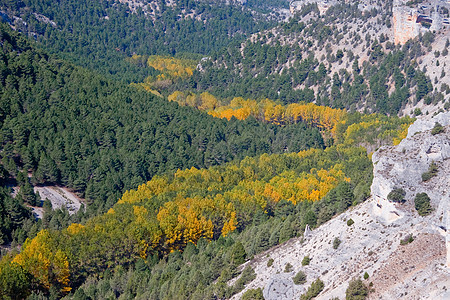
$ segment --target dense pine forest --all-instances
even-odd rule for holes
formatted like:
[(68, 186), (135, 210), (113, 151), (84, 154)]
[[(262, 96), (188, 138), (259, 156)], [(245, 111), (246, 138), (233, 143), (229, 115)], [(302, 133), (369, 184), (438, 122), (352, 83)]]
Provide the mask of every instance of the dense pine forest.
[[(359, 64), (356, 55), (349, 60), (352, 71), (334, 71), (330, 64), (314, 55), (306, 39), (299, 47), (273, 41), (273, 32), (319, 36), (319, 41), (335, 38), (326, 24), (337, 18), (357, 18), (356, 6), (344, 4), (306, 25), (300, 18), (317, 12), (317, 6), (309, 6), (289, 22), (280, 23), (278, 10), (289, 8), (286, 1), (248, 1), (243, 5), (221, 1), (137, 1), (133, 4), (116, 1), (75, 1), (1, 0), (2, 22), (0, 26), (0, 214), (0, 298), (8, 299), (228, 299), (255, 278), (255, 270), (239, 266), (262, 252), (303, 234), (306, 227), (315, 228), (369, 197), (372, 174), (371, 153), (380, 146), (398, 144), (406, 135), (408, 127), (415, 119), (396, 116), (410, 99), (439, 102), (446, 91), (434, 91), (432, 82), (414, 61), (433, 36), (425, 36), (402, 47), (386, 45), (389, 41), (367, 40), (369, 61)], [(70, 215), (67, 209), (53, 209), (51, 202), (34, 193), (33, 186), (64, 186), (83, 200), (83, 205), (77, 213)], [(42, 207), (43, 217), (35, 218), (30, 207)], [(327, 58), (334, 62), (340, 59), (330, 54)]]
[(2, 27), (3, 56), (2, 72), (2, 141), (3, 147), (2, 160), (5, 171), (14, 177), (19, 173), (17, 166), (25, 173), (32, 172), (31, 182), (35, 184), (61, 184), (71, 188), (85, 198), (88, 204), (88, 214), (92, 209), (93, 214), (104, 212), (115, 203), (122, 192), (150, 179), (155, 175), (192, 167), (202, 168), (264, 153), (279, 153), (289, 149), (298, 151), (312, 147), (323, 148), (323, 140), (318, 130), (304, 125), (280, 127), (251, 120), (240, 122), (236, 120), (230, 122), (207, 116), (189, 107), (182, 107), (139, 90), (105, 79), (86, 70), (53, 58), (30, 47), (28, 43), (17, 35)]
[[(140, 81), (153, 72), (126, 64), (125, 58), (135, 53), (142, 54), (164, 54), (199, 57), (225, 47), (231, 40), (241, 40), (249, 34), (265, 29), (275, 24), (259, 14), (230, 5), (205, 1), (175, 1), (175, 5), (167, 5), (165, 1), (156, 1), (131, 8), (126, 4), (115, 1), (67, 1), (59, 1), (56, 8), (52, 1), (32, 0), (0, 1), (0, 6), (7, 7), (12, 14), (20, 16), (22, 21), (16, 20), (15, 25), (18, 30), (35, 37), (47, 51), (83, 66), (91, 68), (118, 80), (131, 81)], [(41, 15), (49, 18), (52, 22), (41, 20)], [(198, 18), (186, 17), (190, 14), (196, 14)]]

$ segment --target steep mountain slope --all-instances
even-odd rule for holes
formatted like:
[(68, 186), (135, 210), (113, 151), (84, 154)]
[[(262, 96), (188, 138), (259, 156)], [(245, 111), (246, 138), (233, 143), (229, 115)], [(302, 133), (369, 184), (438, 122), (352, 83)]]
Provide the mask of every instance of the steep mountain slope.
[[(383, 147), (374, 154), (374, 176), (371, 199), (344, 213), (311, 232), (306, 232), (303, 239), (293, 239), (278, 247), (267, 251), (257, 256), (246, 264), (254, 267), (257, 277), (241, 292), (232, 299), (238, 299), (248, 289), (260, 287), (264, 289), (265, 299), (296, 299), (305, 292), (310, 283), (320, 277), (326, 286), (316, 299), (342, 298), (345, 294), (349, 281), (356, 277), (362, 279), (366, 271), (369, 277), (364, 283), (371, 288), (370, 299), (448, 299), (449, 295), (450, 245), (449, 241), (450, 195), (448, 190), (450, 174), (450, 113), (440, 114), (430, 120), (418, 120), (410, 128), (408, 137), (397, 146)], [(425, 216), (418, 216), (413, 199), (420, 193), (426, 193), (431, 199), (432, 212)], [(387, 199), (389, 194), (395, 188), (405, 189), (405, 201), (395, 203)], [(437, 175), (426, 181), (422, 181), (421, 175), (427, 171), (433, 160), (438, 166)], [(300, 269), (307, 275), (307, 283), (298, 286), (293, 283), (292, 278)], [(437, 120), (444, 126), (444, 133), (430, 134)], [(302, 260), (305, 255), (311, 258), (310, 265), (302, 266)], [(288, 272), (284, 271), (288, 262), (294, 267)], [(342, 242), (333, 248), (336, 237)], [(268, 267), (269, 258), (273, 258), (273, 265)]]
[(50, 52), (79, 65), (100, 71), (105, 75), (110, 75), (116, 79), (128, 81), (138, 81), (152, 74), (152, 70), (134, 68), (123, 60), (135, 53), (142, 54), (176, 54), (195, 53), (208, 54), (225, 46), (232, 40), (241, 40), (250, 34), (271, 27), (274, 22), (255, 12), (238, 5), (227, 5), (221, 1), (183, 1), (179, 0), (165, 1), (117, 1), (111, 0), (101, 1), (71, 0), (55, 1), (31, 0), (9, 1), (1, 0), (0, 5), (3, 20), (9, 23), (17, 30), (25, 33), (40, 42)]
[[(450, 55), (448, 55), (448, 42), (450, 26), (444, 25), (429, 31), (424, 25), (418, 24), (418, 34), (409, 36), (399, 43), (398, 36), (403, 34), (396, 29), (401, 22), (408, 23), (407, 18), (400, 18), (395, 8), (406, 8), (406, 1), (361, 1), (357, 3), (345, 3), (341, 1), (331, 1), (325, 10), (320, 10), (322, 1), (313, 1), (309, 4), (301, 1), (296, 1), (303, 3), (290, 21), (268, 30), (253, 35), (243, 43), (236, 43), (201, 62), (200, 72), (194, 74), (197, 89), (205, 89), (217, 96), (230, 98), (237, 95), (245, 97), (279, 99), (285, 103), (296, 102), (303, 100), (339, 108), (394, 114), (410, 114), (413, 108), (418, 105), (426, 111), (433, 112), (444, 107), (449, 108), (450, 104), (445, 105), (450, 100), (449, 76), (446, 76), (446, 66), (450, 65)], [(423, 10), (421, 4), (413, 3), (414, 9), (418, 9), (420, 15), (430, 14), (430, 9)], [(440, 9), (438, 17), (445, 16), (448, 12)], [(443, 3), (441, 9), (447, 9), (448, 4)]]
[[(69, 188), (86, 200), (88, 216), (105, 212), (114, 204), (125, 190), (136, 187), (156, 175), (191, 167), (206, 167), (265, 153), (282, 153), (288, 148), (298, 151), (312, 147), (323, 148), (323, 139), (318, 129), (300, 125), (280, 127), (251, 120), (242, 121), (234, 120), (229, 122), (212, 117), (191, 108), (179, 106), (129, 86), (110, 80), (47, 54), (31, 45), (19, 33), (11, 31), (6, 25), (0, 23), (0, 155), (1, 159), (0, 178), (1, 183), (16, 180), (21, 187), (16, 200), (35, 207), (39, 204), (29, 181), (34, 185), (44, 184), (59, 185)], [(8, 205), (1, 210), (18, 216), (5, 217), (0, 227), (0, 231), (6, 236), (1, 242), (7, 244), (13, 239), (22, 243), (28, 235), (17, 229), (30, 214), (22, 213), (23, 207), (7, 198)], [(45, 220), (43, 226), (58, 229), (69, 222), (68, 214), (64, 222)], [(32, 221), (29, 226), (21, 226), (28, 229), (34, 225)]]

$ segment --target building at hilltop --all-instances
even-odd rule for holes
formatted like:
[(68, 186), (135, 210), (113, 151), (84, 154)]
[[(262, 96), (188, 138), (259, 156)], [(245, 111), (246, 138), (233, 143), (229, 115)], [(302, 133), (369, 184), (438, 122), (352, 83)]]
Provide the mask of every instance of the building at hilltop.
[(428, 31), (438, 31), (442, 29), (446, 30), (450, 29), (450, 23), (449, 12), (450, 6), (449, 1), (438, 0), (430, 1), (412, 5), (407, 5), (408, 2), (401, 0), (395, 0), (393, 8), (394, 40), (395, 44), (405, 44), (409, 39), (413, 39), (421, 33)]

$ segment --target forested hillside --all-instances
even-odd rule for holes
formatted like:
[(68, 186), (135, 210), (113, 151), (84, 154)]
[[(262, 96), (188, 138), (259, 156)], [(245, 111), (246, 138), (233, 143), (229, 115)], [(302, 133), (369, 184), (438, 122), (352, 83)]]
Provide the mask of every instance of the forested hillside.
[(238, 6), (226, 5), (220, 1), (213, 3), (206, 1), (132, 1), (128, 2), (110, 1), (64, 0), (55, 5), (52, 1), (32, 0), (0, 1), (0, 7), (5, 10), (16, 29), (34, 37), (47, 51), (86, 67), (98, 70), (105, 74), (113, 74), (115, 79), (130, 81), (141, 81), (147, 76), (152, 74), (152, 70), (146, 70), (128, 65), (124, 59), (134, 54), (175, 54), (182, 55), (188, 53), (207, 54), (225, 47), (231, 40), (240, 40), (250, 34), (274, 25), (263, 16)]
[[(419, 68), (421, 55), (431, 47), (434, 37), (431, 32), (401, 46), (392, 43), (384, 25), (391, 21), (392, 1), (383, 2), (367, 13), (362, 13), (357, 3), (339, 3), (322, 13), (317, 4), (307, 4), (287, 22), (281, 22), (290, 2), (282, 0), (225, 1), (220, 0), (88, 1), (0, 0), (0, 147), (0, 299), (228, 299), (239, 292), (256, 277), (254, 269), (239, 267), (254, 256), (294, 237), (301, 237), (307, 225), (313, 229), (369, 197), (372, 180), (372, 153), (382, 146), (396, 144), (406, 137), (408, 127), (414, 120), (404, 108), (419, 103), (444, 103), (450, 89), (436, 89), (424, 68)], [(32, 189), (38, 186), (64, 187), (78, 196), (83, 204), (78, 212), (71, 215), (67, 209), (54, 209), (50, 201), (40, 198)], [(44, 213), (37, 219), (30, 211), (37, 207)]]
[[(230, 100), (237, 96), (258, 99), (264, 98), (279, 99), (286, 104), (302, 101), (339, 108), (396, 115), (409, 103), (413, 105), (424, 99), (424, 103), (444, 106), (445, 97), (450, 91), (445, 88), (433, 91), (432, 81), (426, 74), (426, 69), (419, 68), (420, 58), (430, 49), (434, 39), (433, 33), (429, 32), (403, 45), (394, 45), (389, 23), (392, 12), (392, 2), (382, 3), (380, 7), (369, 12), (361, 12), (357, 3), (339, 4), (330, 7), (325, 14), (320, 15), (316, 4), (306, 6), (287, 22), (272, 29), (255, 34), (244, 42), (236, 41), (201, 61), (201, 67), (194, 73), (192, 78), (179, 83), (178, 90), (188, 90), (207, 91), (218, 97)], [(445, 66), (439, 66), (438, 61), (435, 84), (445, 75)], [(448, 54), (448, 43), (444, 48), (438, 50)]]
[(86, 70), (57, 59), (31, 47), (23, 38), (2, 26), (1, 31), (2, 50), (1, 75), (2, 106), (0, 112), (2, 156), (3, 167), (15, 178), (21, 171), (32, 174), (31, 182), (35, 184), (59, 184), (69, 187), (86, 199), (89, 213), (104, 212), (116, 202), (122, 192), (150, 179), (156, 174), (161, 174), (193, 166), (199, 168), (220, 164), (233, 160), (265, 153), (279, 153), (287, 150), (298, 151), (312, 147), (323, 148), (323, 140), (318, 130), (302, 125), (279, 127), (250, 120), (242, 122), (235, 119), (228, 122), (207, 116), (192, 108), (179, 106), (130, 87), (107, 80)]
[[(32, 291), (63, 295), (79, 286), (89, 276), (108, 271), (122, 272), (117, 266), (129, 267), (139, 262), (141, 270), (132, 271), (128, 276), (141, 276), (142, 269), (148, 281), (147, 287), (139, 284), (128, 291), (117, 291), (119, 295), (124, 292), (128, 296), (175, 298), (191, 297), (195, 293), (208, 294), (218, 289), (227, 296), (240, 291), (239, 285), (227, 289), (221, 282), (237, 275), (236, 267), (248, 257), (284, 241), (301, 233), (307, 224), (313, 227), (330, 219), (333, 215), (366, 198), (372, 174), (370, 161), (364, 149), (331, 147), (326, 150), (308, 150), (297, 153), (247, 158), (242, 161), (204, 170), (191, 169), (164, 176), (157, 176), (136, 190), (126, 192), (118, 203), (104, 215), (90, 219), (85, 225), (73, 224), (63, 231), (41, 231), (36, 238), (25, 243), (20, 254), (14, 257), (6, 257), (2, 260), (0, 278), (9, 276), (7, 272), (22, 274), (9, 281), (11, 290), (20, 286), (24, 295)], [(185, 250), (193, 264), (185, 265), (182, 272), (170, 271), (172, 267), (161, 269), (166, 264), (163, 260), (151, 269), (142, 264), (142, 259), (147, 260), (152, 267), (162, 258), (175, 250)], [(186, 290), (179, 287), (189, 284), (177, 282), (179, 277), (187, 273), (196, 274), (204, 279), (190, 285)], [(77, 291), (93, 298), (108, 296), (107, 290), (99, 291), (89, 279), (90, 291)], [(204, 251), (208, 240), (218, 240), (207, 247), (207, 251), (217, 254), (205, 259), (195, 254), (198, 250)], [(180, 254), (169, 255), (169, 263), (180, 258)], [(215, 265), (205, 268), (209, 261), (214, 261)], [(212, 284), (220, 274), (219, 283)], [(167, 285), (173, 286), (169, 292)]]
[[(106, 213), (60, 230), (47, 227), (23, 245), (20, 254), (3, 256), (0, 269), (2, 295), (41, 293), (54, 297), (66, 295), (69, 291), (86, 292), (78, 287), (87, 283), (91, 298), (105, 297), (107, 292), (98, 290), (94, 278), (103, 273), (106, 281), (98, 284), (110, 284), (108, 274), (122, 274), (121, 268), (130, 268), (130, 276), (140, 276), (143, 270), (149, 279), (148, 286), (117, 292), (132, 295), (163, 295), (172, 298), (194, 297), (195, 293), (217, 293), (229, 296), (243, 288), (242, 282), (231, 288), (223, 285), (224, 281), (239, 274), (236, 267), (250, 255), (255, 254), (301, 233), (307, 224), (313, 227), (326, 221), (349, 206), (367, 198), (372, 175), (371, 163), (364, 148), (356, 148), (340, 145), (321, 150), (323, 142), (320, 130), (298, 123), (282, 126), (233, 118), (229, 121), (214, 118), (192, 108), (178, 105), (136, 89), (111, 82), (33, 49), (18, 35), (2, 27), (4, 74), (2, 120), (2, 159), (10, 175), (18, 175), (20, 169), (31, 172), (33, 183), (58, 183), (71, 187), (86, 197), (88, 211), (99, 213), (112, 206)], [(187, 247), (191, 249), (193, 262), (183, 272), (167, 273), (166, 260), (179, 262), (180, 254), (169, 254), (175, 251), (183, 251)], [(178, 278), (187, 272), (199, 273), (204, 278), (180, 295)], [(359, 123), (366, 130), (364, 118), (347, 116), (349, 122), (346, 131)], [(391, 131), (403, 131), (402, 125), (411, 121), (392, 122)], [(241, 158), (269, 152), (294, 152), (290, 154), (272, 155), (264, 154), (257, 158)], [(204, 268), (214, 257), (222, 257), (220, 265), (211, 265), (213, 269)], [(194, 253), (205, 250), (215, 254), (206, 260)], [(121, 192), (151, 178), (149, 182), (120, 196)], [(365, 134), (357, 128), (353, 132), (354, 139)], [(202, 241), (215, 241), (206, 247)], [(174, 286), (169, 294), (168, 285)], [(220, 276), (219, 283), (212, 284)], [(299, 151), (311, 147), (316, 149)], [(259, 231), (268, 233), (255, 235)]]

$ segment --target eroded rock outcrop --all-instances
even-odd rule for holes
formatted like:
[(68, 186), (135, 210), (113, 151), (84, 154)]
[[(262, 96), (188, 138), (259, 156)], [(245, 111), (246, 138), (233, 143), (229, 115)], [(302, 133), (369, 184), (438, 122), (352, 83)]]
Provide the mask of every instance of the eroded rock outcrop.
[(421, 24), (417, 22), (418, 14), (413, 10), (407, 7), (399, 6), (395, 7), (394, 5), (393, 12), (394, 39), (395, 44), (404, 44), (410, 39), (412, 39), (419, 35), (420, 31)]
[[(402, 217), (405, 213), (395, 208), (395, 205), (387, 200), (388, 194), (395, 188), (403, 188), (406, 192), (406, 199), (412, 199), (420, 190), (432, 194), (438, 201), (444, 197), (448, 197), (447, 189), (450, 184), (446, 178), (450, 178), (446, 168), (450, 154), (450, 135), (449, 130), (441, 134), (433, 135), (430, 133), (436, 122), (448, 127), (450, 124), (450, 113), (442, 113), (431, 119), (420, 119), (410, 126), (407, 137), (397, 147), (382, 147), (375, 153), (372, 158), (374, 165), (374, 180), (371, 189), (371, 193), (378, 205), (375, 211), (378, 215), (382, 216), (386, 222), (392, 222)], [(426, 172), (432, 162), (437, 163), (441, 173), (439, 177), (444, 178), (438, 186), (422, 183), (422, 174)]]
[[(432, 118), (423, 118), (418, 120), (410, 126), (407, 137), (397, 147), (383, 147), (373, 155), (374, 171), (374, 180), (371, 188), (372, 196), (378, 205), (374, 208), (374, 213), (378, 214), (384, 222), (391, 223), (409, 213), (414, 213), (414, 204), (412, 199), (419, 193), (424, 192), (431, 198), (431, 203), (435, 211), (430, 219), (431, 225), (446, 237), (447, 249), (447, 260), (446, 264), (450, 269), (450, 237), (449, 233), (450, 219), (450, 113), (442, 113)], [(395, 188), (402, 188), (406, 193), (405, 198), (408, 202), (403, 205), (395, 204), (387, 200), (388, 194)], [(438, 166), (438, 175), (425, 182), (421, 175), (428, 171), (432, 162)], [(433, 135), (431, 133), (437, 122), (445, 128), (443, 132)]]

